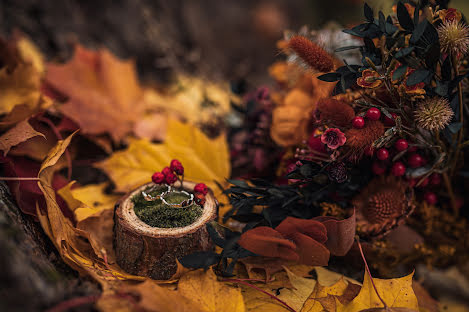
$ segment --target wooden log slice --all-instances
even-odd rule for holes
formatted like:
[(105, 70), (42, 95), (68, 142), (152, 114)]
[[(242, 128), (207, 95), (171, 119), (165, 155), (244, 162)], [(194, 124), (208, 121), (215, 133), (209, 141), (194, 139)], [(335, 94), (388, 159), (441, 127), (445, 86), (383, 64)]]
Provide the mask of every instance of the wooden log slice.
[[(116, 207), (114, 215), (114, 242), (117, 264), (128, 273), (141, 276), (147, 276), (153, 279), (160, 280), (168, 279), (173, 276), (177, 269), (176, 259), (197, 251), (205, 251), (213, 248), (205, 224), (216, 219), (218, 204), (211, 189), (207, 195), (202, 214), (194, 223), (186, 227), (170, 228), (158, 228), (147, 225), (136, 216), (131, 198), (152, 184), (148, 183), (127, 194)], [(184, 190), (192, 192), (196, 183), (184, 180)], [(173, 187), (179, 187), (178, 181)]]

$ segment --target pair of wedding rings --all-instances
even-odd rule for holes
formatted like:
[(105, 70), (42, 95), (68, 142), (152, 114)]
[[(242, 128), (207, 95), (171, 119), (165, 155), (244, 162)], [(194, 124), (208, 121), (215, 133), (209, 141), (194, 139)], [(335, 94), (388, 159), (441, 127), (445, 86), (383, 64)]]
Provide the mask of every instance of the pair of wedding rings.
[[(166, 191), (161, 193), (161, 194), (154, 196), (153, 196), (149, 194), (144, 191), (141, 192), (143, 196), (146, 201), (155, 201), (159, 199), (165, 204), (171, 207), (172, 208), (187, 208), (191, 206), (194, 202), (194, 195), (187, 192), (183, 190), (177, 191), (173, 191), (169, 185)], [(165, 196), (172, 192), (176, 192), (184, 194), (188, 196), (190, 197), (180, 203), (170, 203), (165, 200)]]

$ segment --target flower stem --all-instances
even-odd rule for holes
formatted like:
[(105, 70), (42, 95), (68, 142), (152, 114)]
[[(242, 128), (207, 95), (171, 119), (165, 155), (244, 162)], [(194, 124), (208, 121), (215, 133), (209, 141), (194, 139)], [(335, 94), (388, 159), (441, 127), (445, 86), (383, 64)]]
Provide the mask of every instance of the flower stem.
[(383, 304), (387, 312), (388, 307), (385, 302), (380, 295), (374, 283), (373, 278), (370, 271), (365, 257), (363, 252), (361, 244), (360, 244), (358, 236), (356, 236), (356, 239), (359, 249), (361, 255), (365, 265), (365, 268), (370, 279), (373, 287), (378, 297)]
[(459, 210), (456, 202), (456, 198), (455, 198), (450, 179), (447, 172), (443, 172), (442, 174), (445, 186), (448, 192), (449, 198), (450, 196), (450, 201), (453, 212), (456, 216), (459, 214)]
[[(462, 84), (460, 80), (457, 85), (458, 91), (459, 113), (460, 120), (461, 126), (458, 133), (457, 144), (453, 163), (452, 163), (450, 175), (453, 176), (456, 168), (457, 166), (459, 155), (461, 151), (461, 144), (463, 139), (464, 127), (464, 106), (463, 101)], [(454, 53), (452, 56), (452, 60), (454, 71), (456, 78), (459, 74), (459, 72), (457, 56)]]

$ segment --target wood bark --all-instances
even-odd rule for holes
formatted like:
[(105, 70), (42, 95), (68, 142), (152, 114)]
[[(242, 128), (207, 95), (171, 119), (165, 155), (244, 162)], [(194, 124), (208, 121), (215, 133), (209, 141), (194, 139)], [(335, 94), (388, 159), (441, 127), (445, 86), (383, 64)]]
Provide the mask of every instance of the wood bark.
[[(213, 248), (205, 224), (216, 219), (218, 204), (211, 191), (207, 194), (202, 216), (189, 226), (176, 228), (158, 228), (147, 225), (136, 216), (131, 198), (152, 184), (150, 183), (138, 188), (124, 197), (116, 207), (114, 217), (115, 221), (114, 230), (114, 246), (118, 265), (129, 273), (142, 276), (147, 276), (153, 279), (160, 280), (168, 279), (176, 273), (177, 267), (176, 259), (197, 251), (205, 251)], [(192, 191), (196, 183), (185, 181), (184, 186), (185, 191)]]

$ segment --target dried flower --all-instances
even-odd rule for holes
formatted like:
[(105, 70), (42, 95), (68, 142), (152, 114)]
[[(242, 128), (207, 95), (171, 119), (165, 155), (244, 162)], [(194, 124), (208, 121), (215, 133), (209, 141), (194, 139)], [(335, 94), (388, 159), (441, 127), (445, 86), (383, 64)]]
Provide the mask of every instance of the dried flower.
[(469, 48), (469, 27), (462, 22), (460, 22), (455, 19), (451, 20), (448, 20), (442, 23), (437, 29), (440, 41), (441, 49), (442, 52), (448, 54), (453, 54), (458, 56), (466, 54)]
[(362, 87), (365, 88), (369, 88), (373, 89), (378, 87), (382, 85), (383, 81), (380, 79), (380, 75), (376, 71), (369, 69), (367, 69), (362, 72), (362, 77), (357, 78), (357, 84)]
[(385, 129), (383, 124), (379, 121), (368, 120), (363, 128), (359, 129), (353, 128), (350, 129), (345, 132), (345, 136), (347, 137), (347, 141), (346, 146), (350, 147), (351, 153), (350, 160), (357, 160), (361, 158), (365, 150), (371, 146), (375, 140), (379, 139), (384, 133)]
[(345, 137), (344, 133), (337, 128), (329, 128), (322, 134), (321, 138), (321, 142), (325, 144), (331, 149), (336, 149), (341, 146), (345, 144), (346, 140), (346, 135)]
[(352, 202), (357, 212), (357, 223), (362, 232), (372, 235), (377, 235), (389, 230), (398, 225), (403, 218), (412, 212), (414, 207), (412, 203), (413, 194), (411, 189), (407, 186), (403, 180), (392, 176), (385, 177), (381, 176), (372, 180)]
[(437, 97), (432, 97), (420, 102), (415, 112), (414, 112), (417, 124), (422, 128), (432, 131), (435, 130), (441, 130), (445, 128), (449, 123), (453, 117), (454, 113), (450, 106), (449, 102), (445, 98)]
[(303, 36), (295, 35), (290, 38), (287, 45), (288, 49), (295, 53), (295, 54), (306, 66), (317, 70), (321, 72), (328, 72), (332, 70), (334, 66), (333, 59), (330, 54), (318, 45), (307, 38)]
[(331, 180), (338, 183), (342, 183), (346, 181), (348, 176), (347, 173), (347, 169), (344, 162), (338, 161), (337, 162), (333, 162), (328, 168), (327, 172), (330, 179)]
[(355, 113), (353, 109), (347, 102), (333, 99), (329, 98), (319, 100), (317, 107), (317, 111), (319, 119), (324, 122), (329, 123), (333, 126), (344, 127), (350, 126), (352, 120), (355, 116)]
[(459, 22), (461, 20), (462, 16), (462, 14), (457, 10), (453, 8), (448, 8), (450, 9), (445, 9), (438, 11), (439, 18), (444, 22), (455, 21)]

